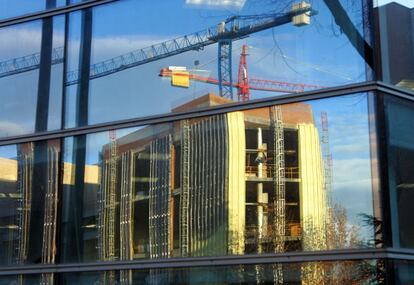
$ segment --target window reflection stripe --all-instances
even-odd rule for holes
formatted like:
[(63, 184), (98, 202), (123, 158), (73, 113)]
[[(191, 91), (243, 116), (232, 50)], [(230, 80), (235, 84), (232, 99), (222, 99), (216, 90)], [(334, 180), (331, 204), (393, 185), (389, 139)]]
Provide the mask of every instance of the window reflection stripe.
[(30, 134), (5, 138), (0, 138), (0, 146), (12, 144), (73, 136), (109, 130), (115, 128), (125, 128), (143, 125), (161, 123), (189, 118), (193, 118), (228, 112), (246, 110), (253, 108), (258, 108), (278, 104), (284, 104), (303, 101), (306, 100), (319, 99), (363, 92), (380, 90), (385, 93), (390, 93), (393, 95), (412, 100), (414, 100), (414, 93), (410, 92), (379, 82), (372, 81), (336, 87), (294, 94), (288, 94), (270, 98), (253, 100), (249, 102), (229, 104), (229, 105), (201, 108), (195, 111), (189, 111), (149, 116), (133, 119), (114, 121), (109, 123), (105, 123), (67, 129), (63, 130), (51, 131), (34, 134)]

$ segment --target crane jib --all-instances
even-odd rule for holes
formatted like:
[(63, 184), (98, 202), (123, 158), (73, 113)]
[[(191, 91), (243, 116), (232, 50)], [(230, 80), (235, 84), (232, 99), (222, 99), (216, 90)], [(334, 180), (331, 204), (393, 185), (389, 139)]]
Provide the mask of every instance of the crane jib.
[[(215, 26), (198, 32), (140, 49), (91, 65), (89, 79), (94, 79), (109, 75), (127, 69), (192, 50), (200, 50), (209, 45), (214, 44), (221, 40), (237, 40), (258, 32), (274, 27), (286, 24), (292, 21), (292, 17), (308, 12), (310, 16), (318, 13), (308, 7), (282, 14), (235, 16), (228, 19), (224, 22), (225, 26), (223, 31), (219, 32)], [(0, 62), (0, 78), (37, 69), (40, 67), (38, 59), (41, 53), (37, 53), (19, 58), (9, 60), (4, 62)], [(78, 83), (79, 77), (79, 70), (73, 70), (67, 72), (65, 79), (65, 85), (72, 85)], [(64, 54), (62, 46), (53, 50), (52, 59), (52, 64), (58, 64), (63, 62)]]

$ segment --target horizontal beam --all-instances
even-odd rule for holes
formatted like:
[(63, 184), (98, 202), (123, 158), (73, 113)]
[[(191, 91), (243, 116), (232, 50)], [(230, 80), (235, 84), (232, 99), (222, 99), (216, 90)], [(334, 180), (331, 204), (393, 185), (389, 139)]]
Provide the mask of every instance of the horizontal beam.
[(30, 21), (39, 20), (44, 18), (51, 17), (67, 13), (73, 12), (79, 10), (88, 8), (113, 2), (120, 1), (118, 0), (85, 0), (82, 2), (68, 5), (51, 9), (44, 10), (26, 14), (19, 16), (0, 20), (0, 28), (8, 26), (22, 23)]
[(188, 268), (218, 266), (228, 266), (283, 263), (316, 262), (331, 262), (345, 260), (364, 260), (381, 259), (404, 260), (414, 261), (414, 250), (402, 250), (390, 248), (382, 249), (376, 249), (354, 249), (306, 252), (292, 252), (284, 253), (243, 255), (235, 256), (206, 257), (186, 258), (180, 258), (126, 261), (100, 262), (91, 263), (61, 264), (54, 265), (50, 264), (38, 265), (29, 265), (0, 268), (0, 276), (23, 274), (58, 273), (81, 272), (91, 272), (113, 270), (124, 270), (128, 269), (135, 270), (174, 268)]
[(365, 82), (299, 93), (275, 96), (263, 99), (259, 99), (243, 102), (238, 102), (181, 112), (169, 113), (144, 117), (110, 122), (74, 128), (52, 131), (28, 134), (10, 137), (0, 138), (0, 146), (21, 143), (55, 139), (104, 131), (108, 131), (112, 129), (117, 129), (143, 126), (151, 124), (157, 124), (193, 118), (208, 116), (230, 112), (241, 111), (256, 108), (268, 107), (274, 105), (294, 103), (346, 95), (358, 93), (379, 91), (414, 101), (414, 92), (380, 82), (371, 81)]

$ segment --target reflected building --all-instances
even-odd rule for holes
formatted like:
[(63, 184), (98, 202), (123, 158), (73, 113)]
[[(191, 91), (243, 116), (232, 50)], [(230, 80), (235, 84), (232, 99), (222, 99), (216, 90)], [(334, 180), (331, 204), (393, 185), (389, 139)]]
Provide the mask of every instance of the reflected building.
[[(325, 224), (327, 217), (327, 199), (324, 187), (324, 174), (319, 137), (310, 105), (303, 103), (296, 103), (287, 105), (243, 111), (186, 120), (164, 125), (146, 127), (120, 138), (113, 136), (111, 142), (103, 147), (101, 154), (102, 173), (96, 199), (100, 205), (97, 219), (99, 256), (104, 260), (122, 259), (127, 260), (140, 257), (165, 258), (176, 256), (215, 256), (220, 255), (326, 249)], [(211, 93), (174, 109), (179, 111), (220, 104), (224, 99)]]
[[(30, 143), (19, 145), (16, 150), (17, 158), (0, 158), (0, 183), (2, 191), (0, 195), (0, 240), (2, 251), (0, 255), (0, 261), (4, 264), (20, 265), (30, 262), (40, 262), (44, 264), (51, 264), (55, 263), (58, 196), (58, 177), (59, 147), (54, 140), (47, 143)], [(53, 274), (41, 274), (41, 284), (53, 284)], [(22, 276), (18, 276), (15, 284), (23, 284)], [(36, 243), (36, 247), (29, 243)]]
[[(326, 236), (325, 229), (328, 209), (319, 136), (314, 120), (311, 106), (304, 102), (182, 120), (173, 123), (149, 126), (120, 137), (114, 131), (109, 133), (109, 143), (102, 147), (99, 164), (86, 164), (83, 170), (83, 183), (82, 230), (84, 259), (108, 261), (142, 258), (157, 258), (231, 255), (326, 249)], [(28, 236), (32, 215), (32, 191), (35, 181), (35, 144), (27, 144), (19, 147), (17, 159), (1, 159), (2, 198), (17, 203), (15, 213), (2, 215), (2, 243), (7, 243), (4, 258), (12, 258), (17, 264), (26, 262)], [(57, 174), (58, 152), (56, 147), (49, 144), (46, 148), (48, 153), (47, 165), (39, 165), (48, 181), (43, 200), (43, 238), (41, 258), (47, 264), (55, 254), (57, 193)], [(177, 112), (227, 103), (225, 99), (211, 93), (173, 109)], [(73, 162), (63, 162), (63, 197), (75, 189), (77, 171)], [(127, 284), (131, 279), (132, 270), (120, 271), (120, 280)], [(114, 272), (105, 272), (105, 280), (115, 280)], [(63, 212), (63, 223), (71, 224)]]

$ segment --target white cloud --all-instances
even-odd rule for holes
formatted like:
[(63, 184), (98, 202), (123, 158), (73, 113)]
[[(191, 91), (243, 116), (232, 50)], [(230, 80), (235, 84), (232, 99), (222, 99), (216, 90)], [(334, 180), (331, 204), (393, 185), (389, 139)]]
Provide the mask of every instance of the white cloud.
[[(95, 38), (93, 41), (93, 47), (92, 62), (94, 63), (102, 61), (114, 57), (124, 54), (143, 48), (149, 47), (152, 45), (164, 42), (171, 39), (179, 37), (178, 36), (172, 35), (165, 37), (166, 36), (148, 35), (138, 35), (134, 36), (129, 36), (107, 37)], [(79, 46), (79, 43), (74, 43), (73, 46)]]
[[(39, 29), (35, 28), (5, 28), (0, 31), (0, 37), (1, 41), (0, 50), (0, 61), (4, 61), (40, 52), (41, 40), (41, 30), (39, 25)], [(55, 47), (59, 47), (63, 46), (64, 40), (63, 31), (57, 35), (55, 34), (53, 41)]]
[(241, 9), (244, 5), (246, 1), (247, 0), (186, 0), (186, 4), (189, 5), (205, 6), (209, 7), (220, 8), (225, 8), (232, 7)]
[(10, 136), (21, 135), (27, 133), (27, 129), (26, 131), (21, 125), (14, 123), (6, 121), (0, 121), (0, 137)]

